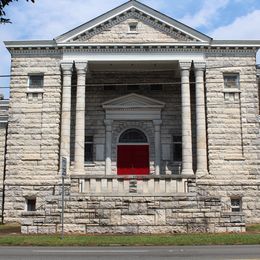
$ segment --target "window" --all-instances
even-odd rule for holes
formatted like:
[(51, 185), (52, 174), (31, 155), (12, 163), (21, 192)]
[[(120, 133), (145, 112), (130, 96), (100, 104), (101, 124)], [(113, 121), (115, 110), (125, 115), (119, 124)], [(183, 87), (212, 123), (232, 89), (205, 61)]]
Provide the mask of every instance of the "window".
[(147, 143), (147, 139), (144, 133), (141, 131), (137, 129), (128, 129), (121, 135), (119, 139), (119, 143)]
[(173, 136), (173, 161), (177, 162), (181, 162), (182, 160), (182, 137), (180, 136)]
[(134, 33), (137, 32), (137, 23), (135, 22), (131, 23), (129, 23), (129, 31), (130, 33)]
[(36, 198), (30, 198), (26, 199), (26, 210), (29, 211), (36, 211)]
[(241, 198), (231, 198), (231, 211), (234, 212), (240, 212), (241, 210), (242, 202)]
[(86, 136), (85, 139), (85, 162), (93, 162), (93, 136)]
[(233, 73), (235, 74), (225, 74), (223, 75), (224, 79), (224, 88), (227, 89), (239, 89), (239, 74)]
[(36, 74), (38, 75), (34, 74), (36, 75), (29, 75), (29, 88), (42, 88), (43, 86), (43, 74)]

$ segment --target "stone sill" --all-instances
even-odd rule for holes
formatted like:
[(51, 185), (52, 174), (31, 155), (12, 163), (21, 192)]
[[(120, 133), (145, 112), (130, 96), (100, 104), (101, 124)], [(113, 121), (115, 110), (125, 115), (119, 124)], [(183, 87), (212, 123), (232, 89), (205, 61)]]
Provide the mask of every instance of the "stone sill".
[(163, 180), (174, 179), (180, 179), (178, 180), (185, 179), (194, 179), (197, 177), (194, 175), (177, 175), (179, 174), (173, 175), (140, 175), (136, 176), (130, 175), (121, 176), (115, 175), (84, 175), (86, 174), (78, 175), (80, 174), (74, 175), (72, 174), (70, 175), (71, 179), (121, 179), (125, 180), (125, 179), (129, 180), (138, 179), (136, 180), (144, 179), (142, 180), (157, 179)]
[(44, 93), (44, 90), (40, 88), (41, 89), (29, 89), (25, 92), (28, 94), (33, 93)]
[(222, 215), (223, 217), (236, 216), (244, 216), (245, 214), (241, 211), (239, 212), (223, 212)]
[(132, 31), (134, 32), (128, 31), (127, 34), (140, 34), (136, 31)]
[(229, 89), (225, 89), (224, 88), (223, 93), (241, 93), (241, 90), (236, 88), (231, 88)]
[(25, 211), (21, 213), (21, 216), (24, 217), (33, 216), (31, 217), (36, 216), (45, 216), (45, 212), (43, 211)]
[(231, 156), (229, 157), (225, 157), (224, 160), (227, 161), (245, 161), (245, 157), (240, 156), (242, 157), (237, 157)]

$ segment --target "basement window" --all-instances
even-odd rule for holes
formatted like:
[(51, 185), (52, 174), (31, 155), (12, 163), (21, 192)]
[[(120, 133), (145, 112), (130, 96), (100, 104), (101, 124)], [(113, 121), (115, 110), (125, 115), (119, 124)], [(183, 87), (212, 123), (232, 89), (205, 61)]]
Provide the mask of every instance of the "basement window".
[(26, 201), (26, 210), (32, 212), (32, 211), (36, 211), (36, 198), (27, 198)]
[(237, 197), (233, 198), (231, 198), (231, 211), (234, 212), (241, 212), (242, 210), (242, 199)]

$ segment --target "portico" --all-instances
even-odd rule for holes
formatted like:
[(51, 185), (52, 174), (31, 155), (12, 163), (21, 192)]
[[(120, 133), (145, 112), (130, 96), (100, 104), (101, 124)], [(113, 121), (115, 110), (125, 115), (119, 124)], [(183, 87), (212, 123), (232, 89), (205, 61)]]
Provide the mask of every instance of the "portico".
[[(142, 121), (150, 121), (153, 127), (150, 147), (154, 151), (148, 154), (154, 155), (149, 158), (150, 166), (150, 174), (158, 175), (165, 174), (162, 170), (164, 159), (171, 154), (171, 148), (166, 148), (168, 144), (162, 144), (161, 135), (161, 126), (175, 119), (170, 117), (165, 123), (162, 116), (162, 112), (165, 108), (166, 103), (160, 100), (160, 95), (156, 98), (152, 98), (148, 95), (140, 95), (137, 89), (129, 90), (127, 94), (118, 95), (113, 87), (117, 86), (120, 90), (120, 86), (148, 86), (157, 85), (170, 87), (180, 89), (180, 97), (181, 121), (180, 126), (182, 141), (182, 150), (181, 175), (193, 175), (197, 170), (197, 174), (207, 174), (207, 162), (206, 139), (204, 78), (205, 64), (203, 61), (146, 61), (143, 57), (143, 61), (126, 61), (122, 62), (114, 61), (93, 62), (93, 61), (84, 62), (80, 61), (70, 62), (66, 60), (61, 63), (61, 67), (63, 78), (63, 87), (61, 137), (61, 155), (71, 159), (70, 152), (73, 145), (74, 148), (74, 163), (70, 164), (70, 175), (87, 175), (85, 161), (85, 136), (88, 135), (85, 121), (88, 116), (85, 111), (88, 106), (88, 98), (85, 93), (89, 86), (93, 89), (108, 85), (112, 87), (109, 94), (115, 94), (119, 97), (109, 99), (104, 102), (100, 102), (99, 106), (103, 109), (104, 140), (103, 144), (104, 148), (96, 152), (103, 153), (98, 157), (103, 158), (105, 166), (103, 176), (117, 175), (117, 170), (113, 170), (116, 166), (117, 157), (113, 162), (112, 158), (115, 153), (113, 143), (113, 129), (115, 121), (127, 121), (131, 129), (131, 122)], [(158, 82), (153, 82), (143, 79), (141, 83), (137, 80), (128, 82), (122, 82), (106, 83), (102, 84), (92, 78), (93, 73), (97, 75), (105, 71), (107, 74), (112, 73), (123, 74), (127, 72), (134, 76), (137, 72), (146, 74), (155, 72), (160, 73), (174, 74), (175, 81), (161, 78)], [(70, 115), (69, 108), (72, 107), (72, 102), (71, 93), (73, 87), (76, 92), (75, 107), (75, 144), (71, 143), (70, 129), (68, 126), (72, 124), (69, 119)], [(191, 83), (195, 88), (195, 108), (196, 114), (195, 119), (196, 125), (192, 127), (191, 114)], [(192, 130), (195, 127), (196, 131), (196, 159), (192, 153)], [(77, 79), (76, 86), (72, 86), (72, 72), (74, 66), (74, 75)], [(155, 96), (164, 90), (162, 88), (158, 92), (152, 93)], [(192, 82), (190, 82), (190, 74), (192, 70), (193, 75)], [(194, 168), (194, 158), (197, 163)]]

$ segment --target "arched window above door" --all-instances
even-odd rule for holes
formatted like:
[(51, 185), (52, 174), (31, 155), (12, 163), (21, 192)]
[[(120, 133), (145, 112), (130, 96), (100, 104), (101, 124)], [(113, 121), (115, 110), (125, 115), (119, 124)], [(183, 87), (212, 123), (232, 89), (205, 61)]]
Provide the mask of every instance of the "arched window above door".
[(129, 129), (122, 133), (119, 139), (119, 143), (148, 143), (147, 138), (143, 132), (137, 129)]

